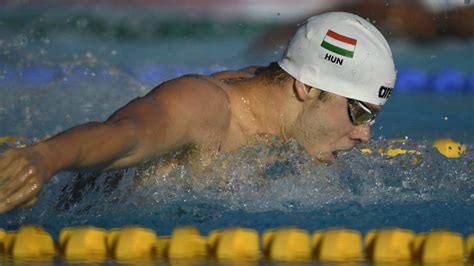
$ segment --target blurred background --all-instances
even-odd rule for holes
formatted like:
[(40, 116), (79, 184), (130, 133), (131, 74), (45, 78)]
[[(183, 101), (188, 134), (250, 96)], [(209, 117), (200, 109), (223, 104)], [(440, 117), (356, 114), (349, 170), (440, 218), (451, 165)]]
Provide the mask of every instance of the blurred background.
[[(365, 231), (375, 227), (398, 226), (420, 231), (436, 228), (448, 228), (466, 234), (473, 232), (474, 170), (472, 161), (474, 149), (474, 4), (467, 0), (369, 0), (365, 1), (347, 0), (226, 0), (50, 1), (32, 0), (12, 1), (0, 0), (0, 136), (15, 136), (19, 143), (31, 143), (80, 123), (104, 120), (115, 110), (134, 98), (145, 94), (163, 81), (189, 73), (208, 74), (222, 70), (243, 68), (249, 65), (266, 65), (279, 59), (288, 41), (299, 24), (310, 16), (328, 11), (347, 11), (357, 14), (373, 23), (381, 30), (391, 46), (398, 73), (394, 93), (373, 127), (373, 143), (367, 145), (375, 150), (392, 146), (419, 150), (421, 155), (408, 155), (391, 158), (379, 154), (363, 155), (356, 149), (341, 155), (338, 163), (329, 167), (315, 167), (306, 153), (293, 142), (267, 147), (253, 147), (222, 155), (203, 178), (195, 181), (191, 166), (184, 161), (170, 175), (152, 176), (155, 181), (137, 188), (133, 184), (134, 178), (152, 175), (160, 163), (100, 175), (64, 173), (58, 174), (48, 183), (35, 207), (0, 215), (0, 227), (13, 229), (24, 223), (39, 223), (56, 232), (63, 226), (85, 224), (109, 227), (137, 224), (146, 225), (168, 234), (176, 224), (194, 224), (205, 230), (233, 225), (264, 229), (272, 226), (295, 225), (309, 230), (334, 226), (345, 226)], [(459, 159), (448, 160), (430, 146), (434, 139), (446, 136), (467, 144), (467, 152)], [(16, 143), (0, 143), (0, 153)], [(390, 138), (404, 138), (406, 142), (390, 142)], [(273, 156), (277, 161), (265, 160)]]

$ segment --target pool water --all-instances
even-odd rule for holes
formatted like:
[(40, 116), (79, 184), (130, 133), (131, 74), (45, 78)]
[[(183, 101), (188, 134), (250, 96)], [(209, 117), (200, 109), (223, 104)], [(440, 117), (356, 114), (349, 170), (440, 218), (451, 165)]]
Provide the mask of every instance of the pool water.
[[(252, 144), (234, 152), (222, 154), (203, 170), (193, 162), (193, 151), (181, 150), (167, 156), (175, 160), (177, 167), (162, 175), (156, 173), (164, 163), (164, 158), (133, 168), (100, 174), (63, 172), (53, 177), (43, 190), (35, 207), (0, 214), (0, 228), (15, 230), (22, 224), (41, 224), (56, 237), (59, 230), (64, 226), (90, 225), (107, 228), (136, 224), (155, 229), (159, 235), (168, 234), (178, 225), (195, 225), (204, 235), (213, 229), (234, 226), (248, 227), (260, 230), (283, 226), (296, 226), (311, 231), (331, 227), (347, 227), (365, 232), (370, 229), (385, 227), (401, 227), (420, 232), (438, 228), (449, 229), (466, 235), (474, 232), (474, 165), (471, 161), (474, 155), (474, 94), (469, 82), (474, 72), (474, 40), (443, 39), (431, 44), (408, 43), (401, 39), (389, 39), (399, 71), (417, 71), (429, 79), (424, 83), (428, 88), (415, 87), (396, 91), (373, 127), (373, 141), (360, 147), (379, 148), (396, 147), (418, 150), (418, 154), (389, 157), (377, 153), (365, 154), (356, 149), (341, 154), (337, 163), (330, 166), (315, 166), (307, 153), (292, 140), (284, 141), (270, 137), (267, 144)], [(189, 21), (149, 15), (124, 19), (120, 9), (109, 11), (111, 7), (98, 6), (92, 9), (63, 7), (56, 9), (11, 7), (0, 12), (0, 136), (18, 136), (21, 143), (31, 143), (80, 123), (104, 120), (115, 110), (135, 97), (142, 96), (160, 82), (188, 73), (208, 74), (220, 70), (241, 68), (250, 65), (265, 65), (278, 60), (284, 48), (281, 43), (270, 48), (259, 45), (258, 37), (276, 26), (271, 23), (237, 21), (222, 23), (207, 20)], [(439, 137), (450, 137), (467, 145), (467, 152), (458, 159), (447, 159), (437, 152), (430, 144)], [(0, 146), (0, 153), (14, 145), (7, 143)], [(455, 73), (459, 79), (447, 79), (445, 73)], [(395, 142), (392, 138), (404, 138), (405, 142)], [(458, 84), (462, 89), (452, 90)]]

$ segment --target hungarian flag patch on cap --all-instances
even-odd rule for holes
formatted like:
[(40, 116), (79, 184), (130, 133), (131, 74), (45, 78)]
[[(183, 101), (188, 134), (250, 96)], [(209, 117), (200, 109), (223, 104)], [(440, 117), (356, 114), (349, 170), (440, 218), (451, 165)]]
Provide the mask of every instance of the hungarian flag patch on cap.
[(357, 40), (340, 34), (335, 32), (331, 30), (328, 30), (321, 44), (322, 47), (334, 53), (347, 57), (352, 58), (354, 53), (357, 42)]

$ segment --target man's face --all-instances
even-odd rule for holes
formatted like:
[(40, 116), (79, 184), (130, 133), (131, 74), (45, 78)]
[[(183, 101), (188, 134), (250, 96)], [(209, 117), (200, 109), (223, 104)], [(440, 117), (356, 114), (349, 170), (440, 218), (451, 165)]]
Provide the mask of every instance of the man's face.
[(325, 163), (331, 163), (335, 161), (337, 157), (337, 152), (351, 149), (360, 142), (366, 142), (370, 140), (370, 124), (357, 125), (353, 125), (348, 114), (347, 99), (338, 95), (332, 94), (325, 102), (317, 99), (305, 106), (304, 110), (298, 120), (298, 127), (296, 139), (305, 149), (319, 161)]

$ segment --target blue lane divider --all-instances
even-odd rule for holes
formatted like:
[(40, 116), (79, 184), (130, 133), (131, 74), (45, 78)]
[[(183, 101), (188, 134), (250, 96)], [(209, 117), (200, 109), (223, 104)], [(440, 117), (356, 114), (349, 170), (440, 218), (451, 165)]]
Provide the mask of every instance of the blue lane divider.
[(398, 71), (397, 75), (397, 79), (395, 89), (398, 91), (402, 92), (415, 91), (419, 91), (426, 90), (429, 79), (429, 77), (427, 73), (423, 71), (416, 69), (403, 69)]
[(22, 71), (18, 72), (18, 78), (29, 84), (35, 85), (36, 84), (47, 84), (54, 81), (58, 79), (62, 76), (62, 72), (60, 68), (55, 67), (41, 66), (32, 66), (23, 69)]
[[(469, 73), (465, 73), (452, 69), (445, 69), (440, 71), (429, 73), (421, 69), (407, 68), (403, 68), (398, 71), (395, 90), (399, 92), (411, 92), (428, 91), (445, 93), (456, 92), (474, 92), (474, 72)], [(98, 79), (107, 78), (107, 71), (102, 68), (91, 68), (83, 66), (77, 66), (71, 69), (66, 70), (53, 66), (37, 65), (20, 68), (0, 62), (0, 85), (16, 83), (39, 86), (40, 85), (47, 85), (55, 81), (62, 80), (65, 82), (80, 82), (81, 80), (93, 78)], [(204, 68), (194, 68), (187, 66), (170, 68), (161, 66), (148, 66), (123, 71), (134, 77), (145, 86), (153, 86), (159, 84), (160, 82), (187, 74), (209, 74), (218, 71), (222, 71), (228, 68), (220, 66), (211, 66)]]
[(110, 78), (106, 69), (98, 67), (97, 68), (93, 68), (82, 66), (75, 66), (71, 68), (63, 70), (63, 78), (64, 82), (79, 82), (86, 79), (98, 79), (96, 80), (106, 79)]
[(467, 76), (466, 80), (465, 87), (467, 91), (474, 92), (474, 73), (471, 73), (471, 74)]
[(0, 64), (0, 85), (7, 84), (17, 83), (37, 86), (46, 85), (50, 83), (61, 79), (63, 75), (61, 68), (52, 66), (36, 65), (19, 68), (6, 64)]
[(451, 70), (448, 69), (440, 72), (436, 75), (434, 75), (432, 80), (431, 83), (431, 87), (432, 87), (434, 91), (444, 92), (455, 91), (463, 91), (464, 89), (464, 85), (465, 81), (463, 75), (457, 71)]
[(422, 70), (416, 69), (400, 69), (397, 75), (397, 81), (395, 87), (396, 91), (404, 92), (425, 91), (443, 92), (447, 93), (452, 92), (474, 92), (474, 73), (465, 74), (453, 69), (447, 69), (432, 73), (428, 73)]

